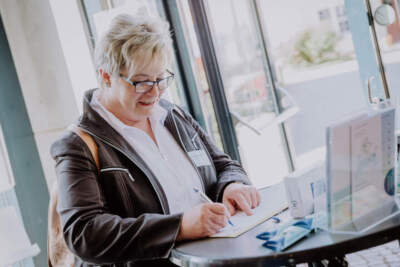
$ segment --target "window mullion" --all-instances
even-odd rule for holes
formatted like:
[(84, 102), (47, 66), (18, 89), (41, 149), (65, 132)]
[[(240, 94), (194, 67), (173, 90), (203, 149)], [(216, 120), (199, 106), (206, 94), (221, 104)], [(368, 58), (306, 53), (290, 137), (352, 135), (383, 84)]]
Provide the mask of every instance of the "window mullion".
[(165, 12), (166, 19), (168, 20), (172, 27), (173, 31), (173, 36), (172, 34), (174, 48), (176, 52), (177, 63), (181, 77), (183, 85), (183, 89), (185, 93), (185, 98), (190, 112), (203, 128), (206, 129), (206, 125), (201, 105), (197, 87), (195, 77), (190, 62), (190, 58), (187, 46), (185, 40), (184, 33), (180, 19), (177, 4), (175, 0), (169, 0), (167, 1), (162, 1), (163, 8)]
[[(264, 66), (264, 71), (266, 76), (270, 82), (270, 91), (272, 95), (275, 113), (278, 115), (282, 112), (282, 108), (280, 105), (277, 93), (275, 82), (275, 75), (274, 75), (270, 56), (268, 51), (267, 38), (264, 34), (264, 30), (261, 19), (257, 2), (257, 0), (252, 0), (250, 5), (252, 10), (257, 34), (260, 40), (262, 47)], [(281, 123), (278, 125), (284, 147), (284, 150), (287, 161), (288, 166), (290, 171), (295, 171), (295, 168), (292, 151), (291, 151), (287, 133), (286, 129), (283, 123)]]
[(195, 29), (199, 45), (201, 55), (204, 62), (204, 65), (207, 78), (210, 85), (210, 91), (213, 104), (216, 111), (216, 117), (221, 133), (221, 137), (224, 149), (233, 159), (240, 160), (238, 148), (238, 144), (234, 127), (227, 102), (223, 83), (217, 59), (211, 32), (207, 19), (206, 9), (203, 1), (195, 0), (189, 0), (189, 4), (194, 22)]

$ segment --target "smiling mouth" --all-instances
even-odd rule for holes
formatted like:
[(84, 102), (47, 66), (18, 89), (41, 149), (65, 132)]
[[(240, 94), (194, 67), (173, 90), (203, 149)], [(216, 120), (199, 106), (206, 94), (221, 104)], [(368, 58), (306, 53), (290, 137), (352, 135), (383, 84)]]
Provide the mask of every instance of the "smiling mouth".
[(140, 101), (139, 104), (146, 106), (151, 106), (155, 104), (156, 102), (156, 100), (152, 101)]

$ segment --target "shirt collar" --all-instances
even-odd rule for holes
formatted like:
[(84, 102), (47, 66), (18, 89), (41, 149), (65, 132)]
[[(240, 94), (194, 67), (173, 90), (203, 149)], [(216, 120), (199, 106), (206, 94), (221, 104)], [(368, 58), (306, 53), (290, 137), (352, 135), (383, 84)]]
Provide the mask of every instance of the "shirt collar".
[[(111, 120), (113, 124), (114, 124), (121, 129), (126, 129), (132, 127), (125, 124), (120, 120), (112, 113), (105, 108), (101, 103), (98, 98), (99, 90), (96, 90), (93, 94), (93, 96), (90, 102), (90, 104), (93, 108), (97, 108), (102, 110), (103, 114), (107, 116), (108, 120)], [(150, 120), (153, 122), (157, 122), (163, 125), (168, 114), (167, 110), (163, 108), (157, 103), (157, 105), (153, 108), (153, 112), (150, 116)]]
[(156, 121), (157, 121), (162, 125), (164, 125), (165, 120), (168, 114), (168, 111), (160, 106), (158, 103), (153, 109), (153, 111), (150, 117)]

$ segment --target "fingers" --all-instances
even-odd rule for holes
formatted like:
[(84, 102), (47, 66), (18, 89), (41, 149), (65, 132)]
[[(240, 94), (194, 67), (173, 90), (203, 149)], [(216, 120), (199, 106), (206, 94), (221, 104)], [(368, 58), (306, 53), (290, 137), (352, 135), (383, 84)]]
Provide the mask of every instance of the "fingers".
[(247, 188), (243, 188), (245, 189), (243, 190), (241, 195), (243, 196), (247, 203), (251, 210), (252, 206), (252, 198), (250, 193), (249, 195), (249, 190)]
[(230, 217), (229, 211), (227, 209), (224, 204), (218, 203), (209, 203), (205, 204), (200, 204), (185, 212), (182, 217), (181, 224), (177, 239), (179, 240), (194, 239), (212, 235), (216, 233), (221, 229), (227, 225), (228, 218)]
[(226, 207), (228, 211), (231, 216), (235, 214), (236, 212), (236, 210), (233, 204), (228, 200), (224, 200), (223, 203)]
[(206, 231), (206, 235), (212, 235), (216, 233), (227, 225), (228, 219), (230, 215), (228, 211), (224, 205), (220, 203), (211, 203), (209, 204), (205, 204), (204, 207), (205, 224), (204, 226)]
[(257, 202), (257, 206), (259, 206), (261, 202), (261, 196), (259, 192), (258, 191), (257, 189), (256, 191), (256, 196)]
[(256, 207), (260, 204), (261, 200), (260, 194), (258, 192), (254, 187), (237, 183), (232, 183), (225, 188), (223, 195), (223, 203), (213, 203), (199, 204), (192, 209), (184, 213), (178, 238), (181, 240), (198, 238), (213, 235), (226, 226), (231, 215), (235, 214), (236, 210), (243, 210), (247, 215), (251, 215), (254, 213), (250, 210)]
[(212, 212), (219, 215), (226, 215), (227, 212), (226, 209), (225, 205), (221, 203), (209, 203), (204, 205), (209, 208), (209, 210)]
[(253, 190), (250, 189), (249, 195), (251, 199), (251, 208), (253, 209), (257, 207), (258, 206), (257, 204), (257, 200), (256, 195), (253, 191)]
[(252, 215), (251, 207), (248, 202), (246, 198), (242, 195), (238, 195), (235, 200), (236, 200), (236, 202), (238, 209), (243, 211), (244, 212), (249, 216)]
[(231, 183), (233, 184), (228, 185), (225, 190), (223, 198), (223, 202), (229, 210), (230, 214), (234, 215), (233, 209), (237, 210), (242, 210), (248, 215), (252, 215), (251, 209), (255, 208), (260, 205), (261, 199), (260, 195), (255, 187), (247, 185), (235, 183)]
[(217, 231), (218, 230), (225, 227), (226, 226), (228, 222), (228, 218), (225, 216), (212, 216), (211, 215), (210, 220), (214, 225), (218, 227)]
[(213, 213), (212, 216), (214, 217), (223, 218), (223, 222), (224, 221), (228, 222), (226, 221), (231, 217), (230, 213), (224, 204), (218, 203), (213, 203), (208, 205), (211, 213)]
[(261, 197), (257, 189), (253, 187), (250, 187), (249, 189), (250, 193), (249, 191), (252, 201), (252, 208), (255, 208), (259, 206), (261, 201)]

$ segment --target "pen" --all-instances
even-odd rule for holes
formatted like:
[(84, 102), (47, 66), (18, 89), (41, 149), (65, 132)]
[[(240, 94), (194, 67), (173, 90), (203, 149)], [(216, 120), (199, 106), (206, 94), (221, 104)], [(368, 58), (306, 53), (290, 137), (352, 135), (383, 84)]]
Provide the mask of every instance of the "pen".
[(272, 217), (271, 218), (274, 223), (280, 223), (281, 221), (278, 217), (274, 216)]
[[(207, 195), (206, 195), (196, 187), (193, 188), (196, 193), (198, 193), (203, 200), (209, 203), (213, 203), (214, 202), (210, 199), (209, 199)], [(228, 222), (231, 226), (234, 226), (232, 222), (229, 219)]]

